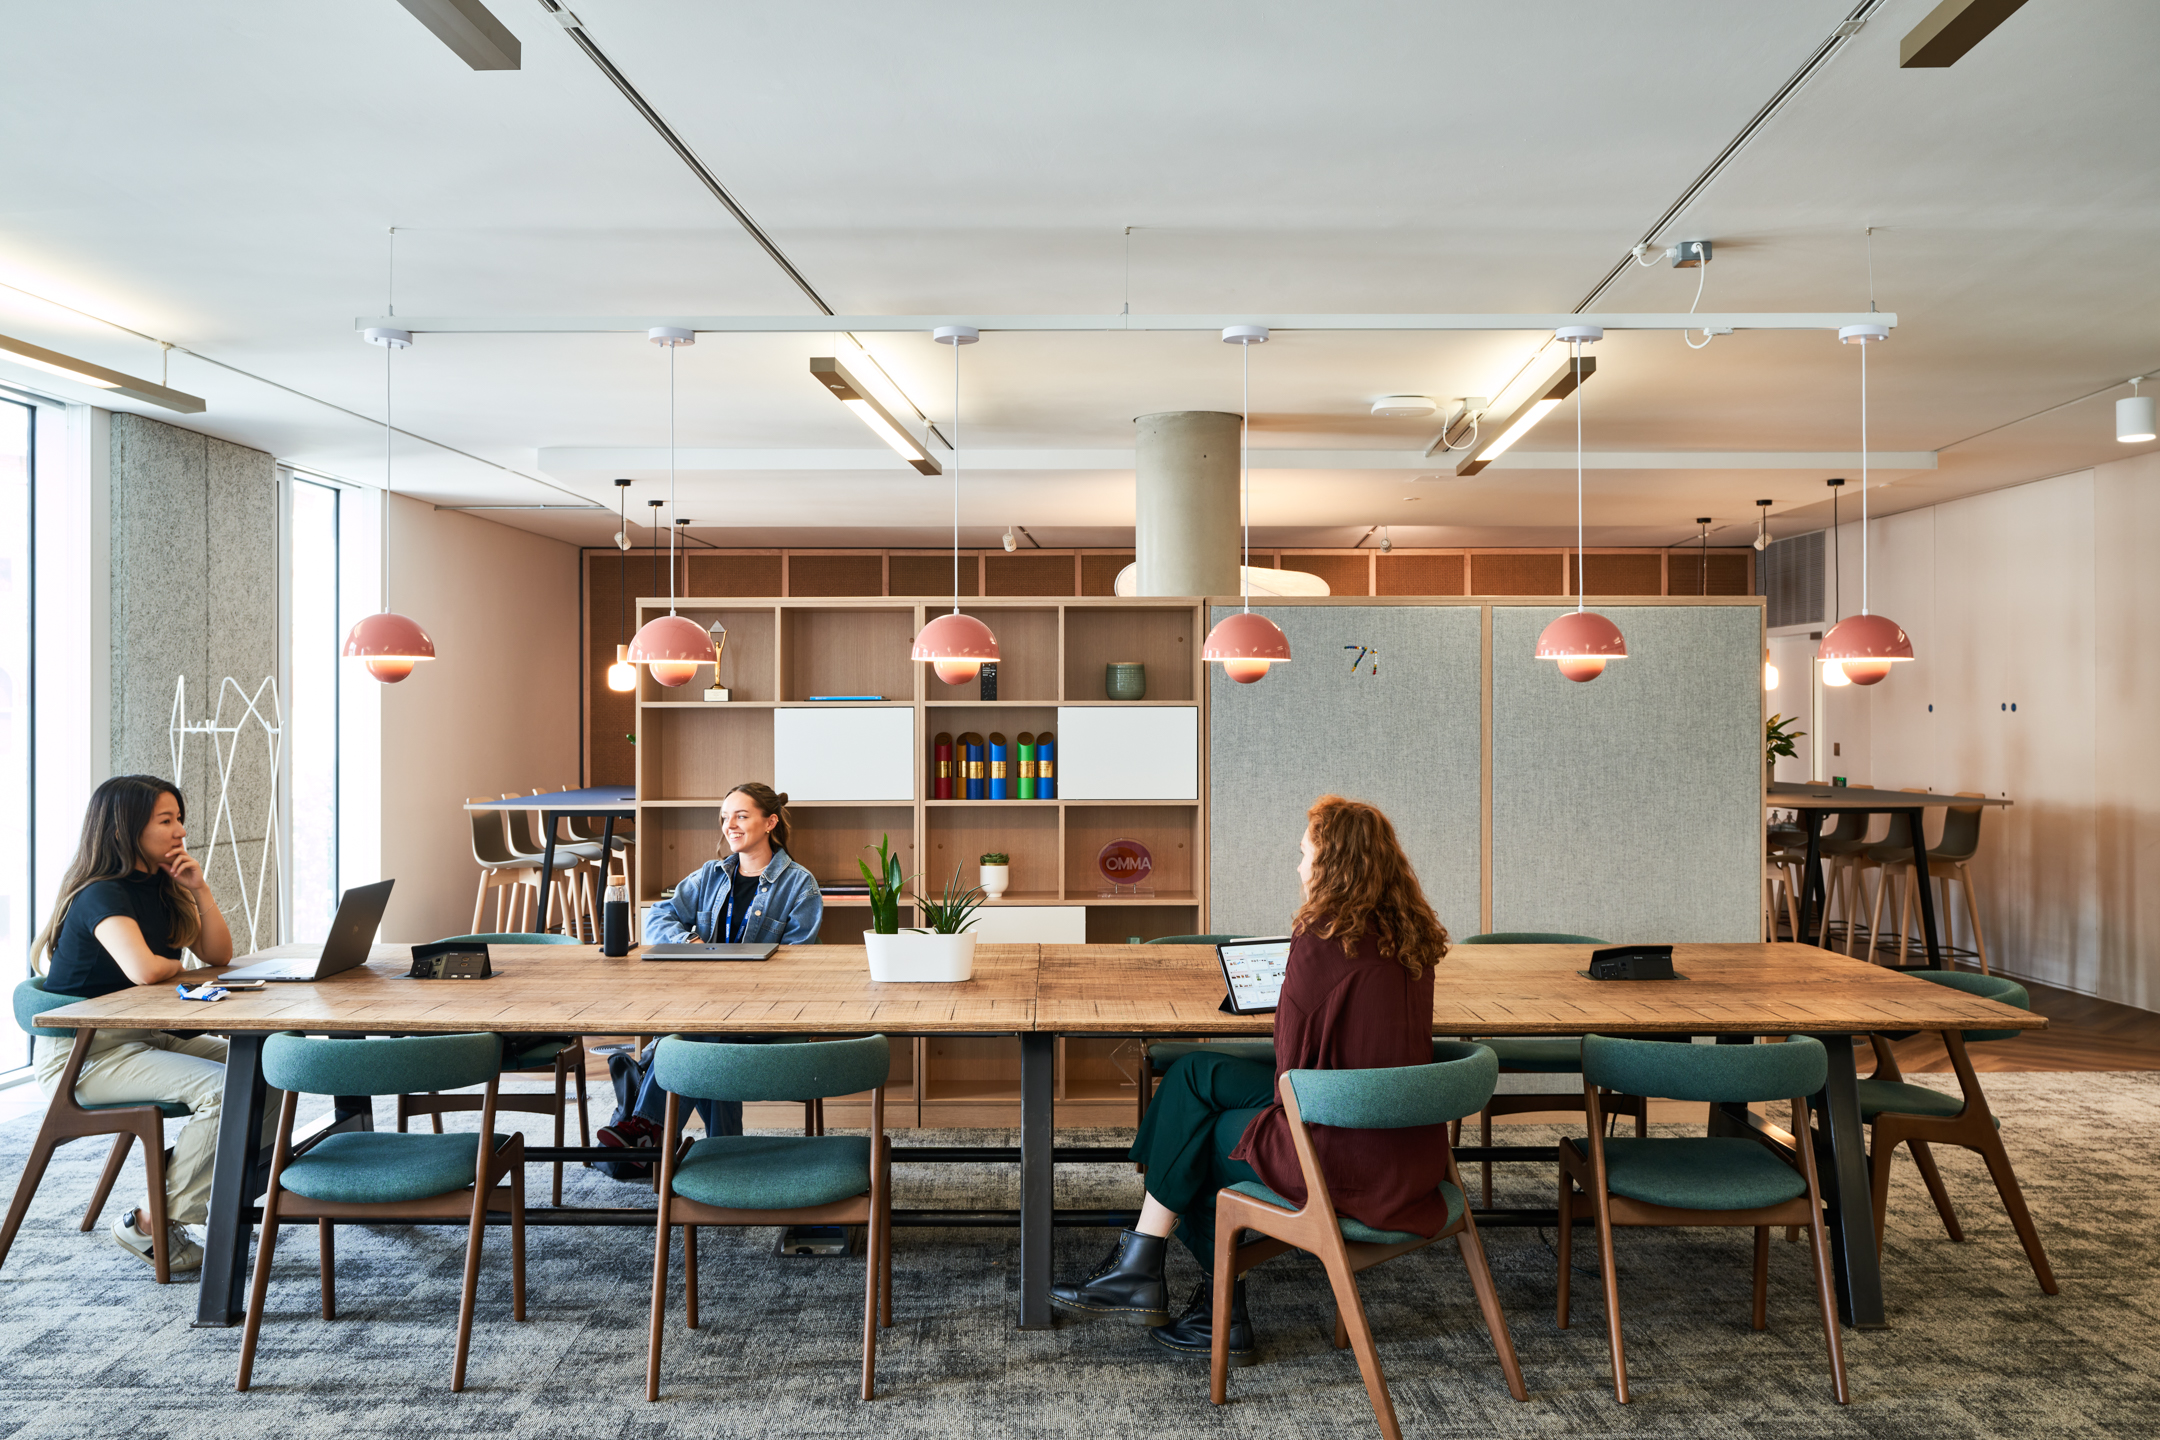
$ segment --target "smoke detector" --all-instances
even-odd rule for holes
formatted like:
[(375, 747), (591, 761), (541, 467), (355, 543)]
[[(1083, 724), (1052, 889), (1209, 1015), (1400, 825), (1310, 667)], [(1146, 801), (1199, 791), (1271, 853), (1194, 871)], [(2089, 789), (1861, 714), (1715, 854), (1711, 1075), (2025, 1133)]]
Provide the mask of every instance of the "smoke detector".
[(1410, 418), (1427, 416), (1437, 412), (1438, 404), (1429, 397), (1410, 395), (1390, 395), (1375, 401), (1371, 408), (1371, 414), (1377, 418)]

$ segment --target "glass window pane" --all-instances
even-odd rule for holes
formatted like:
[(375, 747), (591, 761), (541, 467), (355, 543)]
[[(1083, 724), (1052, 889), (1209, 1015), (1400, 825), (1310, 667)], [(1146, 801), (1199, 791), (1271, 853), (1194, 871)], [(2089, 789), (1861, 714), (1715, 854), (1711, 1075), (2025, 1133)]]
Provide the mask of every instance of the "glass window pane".
[(342, 640), (338, 614), (338, 490), (295, 478), (291, 487), (291, 618), (290, 683), (285, 722), (291, 781), (292, 939), (315, 942), (326, 938), (338, 899), (337, 832), (338, 659)]
[[(0, 400), (0, 942), (14, 964), (27, 964), (29, 944), (33, 938), (30, 863), (32, 829), (31, 742), (31, 407)], [(6, 1053), (19, 1054), (12, 1043)]]

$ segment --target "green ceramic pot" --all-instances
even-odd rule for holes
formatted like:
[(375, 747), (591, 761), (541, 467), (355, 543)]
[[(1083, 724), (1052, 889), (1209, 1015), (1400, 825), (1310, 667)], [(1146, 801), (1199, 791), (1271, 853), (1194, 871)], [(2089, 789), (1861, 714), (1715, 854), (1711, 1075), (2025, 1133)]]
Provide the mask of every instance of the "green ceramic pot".
[(1119, 701), (1138, 701), (1146, 696), (1146, 680), (1144, 664), (1129, 662), (1110, 662), (1105, 666), (1105, 691), (1109, 699)]

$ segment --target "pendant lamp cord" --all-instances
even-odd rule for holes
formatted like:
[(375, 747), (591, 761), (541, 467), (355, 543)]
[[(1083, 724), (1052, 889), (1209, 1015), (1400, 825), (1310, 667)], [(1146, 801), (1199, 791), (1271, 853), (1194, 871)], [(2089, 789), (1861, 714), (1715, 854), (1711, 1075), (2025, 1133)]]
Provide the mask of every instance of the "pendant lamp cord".
[(1868, 513), (1867, 509), (1868, 467), (1867, 388), (1866, 358), (1869, 343), (1863, 339), (1860, 344), (1861, 358), (1861, 446), (1862, 474), (1861, 498), (1862, 504), (1862, 598), (1861, 615), (1869, 614), (1868, 569)]
[(1581, 340), (1573, 341), (1574, 388), (1577, 449), (1578, 549), (1576, 581), (1578, 596), (1578, 614), (1584, 610), (1586, 582), (1583, 572), (1585, 553), (1583, 509), (1583, 448), (1581, 391)]
[(953, 355), (953, 435), (952, 439), (953, 465), (952, 497), (953, 503), (953, 614), (959, 614), (959, 568), (958, 555), (960, 540), (960, 484), (961, 462), (959, 446), (960, 432), (960, 344), (956, 335), (951, 347)]
[(1245, 613), (1250, 613), (1249, 588), (1250, 530), (1248, 435), (1249, 431), (1250, 388), (1249, 378), (1251, 342), (1247, 340), (1241, 343), (1242, 361), (1242, 385), (1240, 451), (1241, 517), (1243, 536), (1243, 551), (1240, 569), (1241, 599)]
[[(381, 586), (382, 594), (381, 605), (384, 613), (391, 613), (389, 549), (390, 545), (391, 515), (392, 447), (394, 432), (392, 411), (391, 358), (395, 346), (386, 342), (383, 347), (385, 354), (385, 472), (382, 514), (381, 560), (382, 566)], [(394, 317), (394, 269), (395, 227), (389, 227), (388, 253), (389, 259), (386, 268), (386, 316)]]
[(669, 360), (670, 443), (670, 485), (669, 506), (670, 524), (669, 568), (670, 616), (676, 614), (676, 536), (679, 528), (673, 523), (677, 512), (676, 495), (676, 351), (678, 347), (672, 342), (667, 345)]
[[(618, 640), (620, 644), (626, 622), (627, 554), (621, 554), (618, 572)], [(627, 487), (618, 485), (619, 535), (622, 542), (627, 546)]]

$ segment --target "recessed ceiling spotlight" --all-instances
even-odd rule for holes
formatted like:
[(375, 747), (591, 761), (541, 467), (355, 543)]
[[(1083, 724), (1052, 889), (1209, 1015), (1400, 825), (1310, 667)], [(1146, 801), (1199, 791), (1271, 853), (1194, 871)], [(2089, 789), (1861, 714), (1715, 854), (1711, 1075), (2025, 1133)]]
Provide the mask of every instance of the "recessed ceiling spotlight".
[(1371, 414), (1377, 418), (1408, 418), (1428, 416), (1437, 412), (1437, 403), (1429, 397), (1411, 395), (1390, 395), (1375, 401), (1371, 408)]

